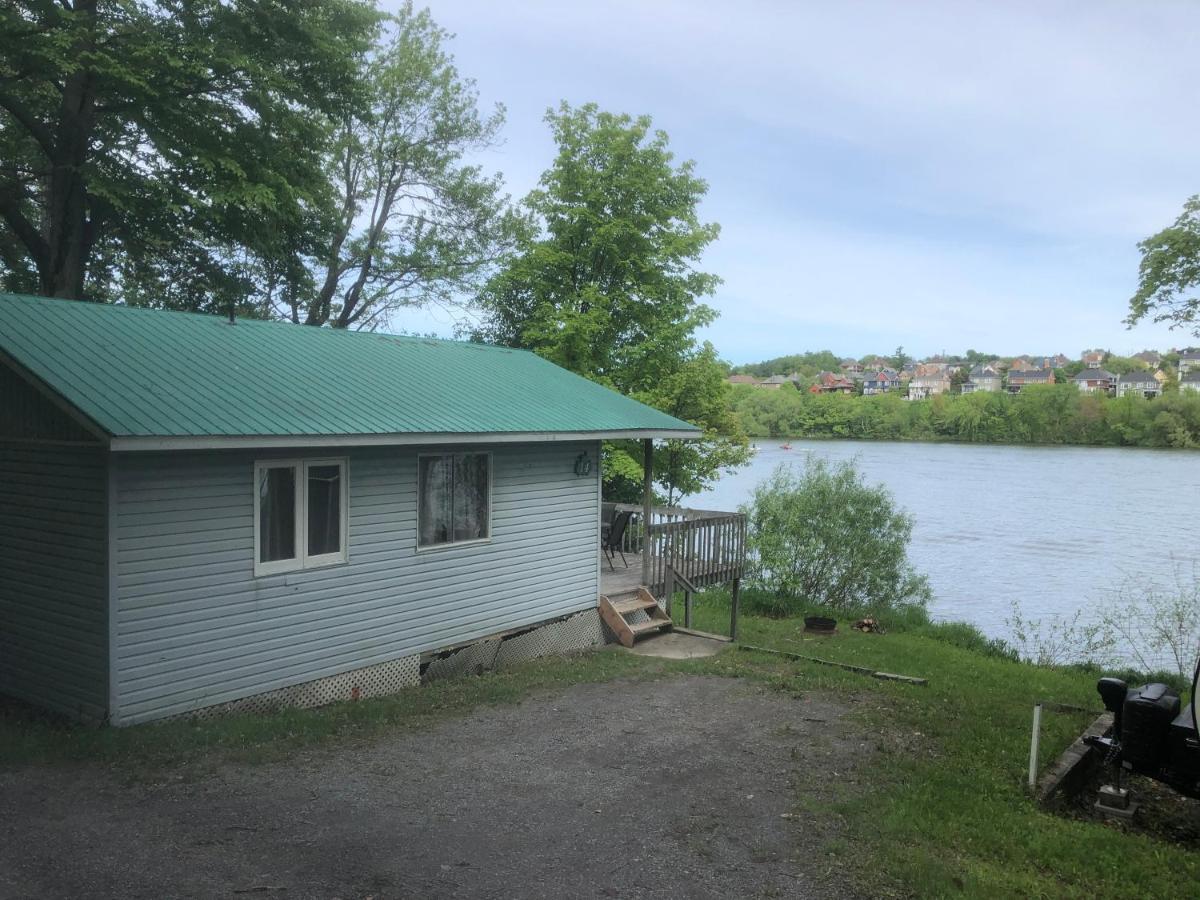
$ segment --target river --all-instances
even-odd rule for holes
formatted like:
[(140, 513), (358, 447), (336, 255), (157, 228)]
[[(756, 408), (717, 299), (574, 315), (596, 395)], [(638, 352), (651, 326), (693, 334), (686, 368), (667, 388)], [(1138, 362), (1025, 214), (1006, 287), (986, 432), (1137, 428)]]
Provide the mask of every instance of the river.
[(781, 449), (782, 441), (756, 440), (759, 451), (750, 465), (723, 478), (711, 491), (687, 498), (688, 507), (733, 510), (748, 501), (755, 485), (780, 464), (802, 466), (810, 453), (832, 462), (855, 460), (868, 482), (884, 484), (915, 521), (909, 556), (917, 569), (928, 576), (935, 598), (929, 609), (935, 617), (969, 621), (992, 637), (1007, 637), (1013, 599), (1032, 617), (1070, 616), (1082, 608), (1086, 619), (1121, 586), (1140, 583), (1172, 584), (1176, 561), (1189, 576), (1200, 549), (1200, 530), (1193, 521), (1200, 493), (1200, 455), (1195, 452), (1083, 447), (1035, 447), (928, 443), (792, 440), (792, 450)]

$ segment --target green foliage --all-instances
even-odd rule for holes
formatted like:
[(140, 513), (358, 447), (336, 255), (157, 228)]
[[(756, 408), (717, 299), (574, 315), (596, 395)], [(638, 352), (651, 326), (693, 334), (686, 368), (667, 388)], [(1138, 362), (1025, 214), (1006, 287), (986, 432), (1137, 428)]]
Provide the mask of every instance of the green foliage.
[[(475, 338), (530, 349), (558, 364), (703, 427), (704, 440), (694, 444), (671, 442), (655, 451), (656, 478), (664, 497), (672, 501), (708, 486), (723, 469), (746, 462), (750, 453), (736, 417), (730, 415), (724, 367), (710, 345), (697, 346), (695, 331), (716, 317), (699, 299), (713, 292), (720, 279), (696, 268), (704, 249), (718, 236), (718, 225), (701, 222), (697, 208), (708, 187), (689, 160), (676, 164), (665, 133), (651, 130), (651, 118), (612, 114), (589, 104), (575, 109), (564, 103), (546, 115), (558, 147), (558, 156), (524, 204), (540, 230), (525, 237), (479, 296), (486, 319)], [(628, 500), (640, 490), (641, 449), (628, 444), (610, 447), (604, 466), (606, 496)]]
[[(635, 393), (636, 399), (681, 419), (701, 425), (704, 430), (701, 440), (656, 442), (652, 469), (661, 501), (672, 507), (688, 495), (700, 492), (717, 480), (721, 474), (748, 462), (751, 454), (749, 443), (729, 405), (725, 369), (718, 359), (711, 343), (705, 342), (697, 351), (686, 356), (675, 371), (665, 374), (651, 389)], [(605, 470), (606, 495), (610, 500), (640, 501), (643, 448), (635, 440), (606, 445)]]
[(1128, 648), (1131, 661), (1146, 671), (1168, 664), (1176, 680), (1189, 681), (1197, 663), (1196, 655), (1200, 642), (1200, 569), (1194, 561), (1188, 568), (1176, 561), (1173, 566), (1171, 584), (1146, 584), (1144, 579), (1128, 578), (1117, 588), (1102, 612), (1101, 623)]
[(799, 392), (767, 391), (735, 385), (729, 397), (745, 431), (753, 437), (798, 437), (1054, 444), (1188, 448), (1200, 446), (1200, 393), (1173, 391), (1149, 400), (1133, 395), (1117, 398), (1080, 392), (1073, 383), (1030, 386), (1017, 395), (983, 392), (961, 395), (939, 395), (925, 400), (909, 401), (895, 393), (863, 397), (836, 394), (814, 395)]
[(575, 109), (565, 104), (546, 115), (558, 148), (557, 158), (524, 203), (540, 224), (540, 234), (527, 238), (479, 297), (487, 318), (479, 336), (498, 343), (528, 348), (573, 371), (628, 393), (652, 390), (657, 380), (694, 350), (696, 329), (713, 321), (715, 313), (698, 299), (712, 293), (719, 279), (694, 269), (704, 250), (718, 236), (718, 225), (700, 222), (697, 208), (707, 189), (691, 160), (675, 165), (665, 132), (651, 130), (651, 118), (607, 113), (590, 104)]
[(1020, 658), (1044, 667), (1060, 667), (1072, 664), (1102, 665), (1113, 660), (1116, 644), (1113, 635), (1104, 622), (1091, 622), (1083, 620), (1083, 609), (1077, 610), (1070, 616), (1053, 616), (1047, 619), (1032, 619), (1027, 617), (1018, 601), (1012, 600), (1010, 614), (1005, 620), (1011, 634), (1011, 644)]
[(802, 474), (782, 465), (756, 487), (748, 511), (748, 546), (755, 565), (751, 585), (779, 597), (780, 613), (794, 614), (815, 605), (842, 610), (881, 610), (924, 604), (929, 598), (928, 582), (914, 571), (906, 556), (913, 520), (897, 508), (886, 488), (868, 486), (852, 462), (834, 466), (819, 458), (810, 458)]
[[(499, 106), (486, 118), (480, 115), (475, 85), (460, 76), (445, 46), (450, 36), (435, 24), (427, 10), (415, 12), (410, 1), (387, 20), (384, 38), (365, 59), (361, 76), (370, 89), (367, 101), (338, 118), (324, 165), (332, 181), (334, 218), (329, 234), (297, 278), (280, 277), (278, 287), (265, 293), (276, 309), (294, 321), (338, 327), (371, 327), (396, 307), (453, 302), (456, 297), (474, 292), (493, 261), (526, 225), (509, 207), (499, 179), (464, 161), (465, 157), (494, 147), (504, 116)], [(320, 273), (314, 285), (308, 271)]]
[(983, 656), (993, 657), (1015, 661), (1019, 660), (1019, 651), (1001, 638), (987, 638), (976, 626), (969, 623), (968, 622), (932, 622), (913, 630), (919, 634)]
[(1190, 197), (1185, 203), (1183, 211), (1173, 224), (1138, 244), (1141, 255), (1138, 289), (1130, 301), (1130, 312), (1125, 321), (1130, 327), (1148, 316), (1155, 322), (1168, 322), (1172, 328), (1185, 328), (1200, 335), (1196, 322), (1200, 309), (1200, 195)]
[(371, 5), (353, 0), (266, 0), (254, 3), (93, 0), (15, 0), (0, 7), (0, 281), (7, 288), (59, 296), (107, 299), (118, 284), (126, 300), (195, 308), (241, 300), (251, 289), (246, 261), (287, 260), (320, 245), (331, 197), (324, 165), (332, 118), (363, 100), (360, 61), (377, 32), (379, 17)]
[(746, 374), (763, 377), (779, 374), (785, 375), (797, 373), (810, 378), (822, 371), (838, 372), (840, 368), (840, 359), (829, 350), (823, 350), (779, 357), (756, 363), (735, 367), (732, 371), (738, 374)]
[(1141, 360), (1131, 357), (1123, 357), (1110, 354), (1106, 356), (1103, 366), (1106, 370), (1113, 374), (1118, 375), (1126, 374), (1130, 372), (1145, 371), (1149, 369), (1149, 366)]

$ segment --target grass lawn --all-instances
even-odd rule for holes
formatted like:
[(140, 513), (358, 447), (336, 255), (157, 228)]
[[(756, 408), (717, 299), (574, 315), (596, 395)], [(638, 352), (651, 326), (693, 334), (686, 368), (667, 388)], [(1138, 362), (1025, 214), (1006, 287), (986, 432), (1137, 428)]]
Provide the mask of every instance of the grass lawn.
[[(611, 650), (535, 662), (511, 671), (443, 682), (384, 698), (265, 716), (238, 716), (203, 722), (181, 721), (119, 729), (86, 729), (55, 725), (12, 708), (0, 709), (0, 766), (97, 761), (129, 771), (132, 778), (184, 763), (200, 774), (210, 766), (280, 758), (297, 749), (338, 741), (376, 738), (398, 728), (415, 728), (483, 704), (514, 702), (536, 690), (621, 677), (656, 678), (679, 672), (700, 672), (752, 679), (786, 692), (822, 692), (853, 699), (855, 720), (877, 745), (877, 764), (868, 774), (868, 786), (849, 788), (828, 813), (845, 819), (847, 835), (829, 848), (868, 894), (905, 896), (1194, 897), (1200, 884), (1200, 856), (1195, 851), (1107, 825), (1077, 821), (1043, 812), (1024, 794), (1031, 710), (1039, 698), (1099, 710), (1093, 675), (1036, 668), (961, 648), (925, 628), (870, 636), (847, 630), (829, 639), (804, 639), (799, 621), (743, 617), (741, 642), (928, 678), (928, 687), (884, 683), (842, 670), (745, 650), (731, 650), (715, 658), (672, 663)], [(1048, 712), (1043, 718), (1043, 767), (1053, 760), (1093, 717)], [(728, 629), (728, 612), (720, 596), (697, 602), (695, 627), (715, 632)]]
[[(785, 689), (853, 694), (859, 696), (858, 714), (869, 731), (878, 735), (879, 763), (869, 789), (848, 796), (836, 811), (851, 823), (852, 844), (836, 849), (863, 863), (859, 872), (870, 892), (936, 896), (1104, 897), (1185, 897), (1200, 893), (1200, 853), (1104, 824), (1076, 821), (1042, 811), (1025, 793), (1032, 709), (1038, 699), (1102, 710), (1092, 674), (1040, 668), (974, 652), (935, 638), (936, 628), (872, 635), (844, 628), (834, 638), (804, 638), (800, 621), (746, 617), (740, 622), (740, 642), (929, 679), (928, 687), (878, 682), (865, 676), (813, 663), (781, 661), (778, 657), (747, 651), (723, 653), (711, 665), (732, 674), (773, 680)], [(1043, 716), (1042, 768), (1052, 762), (1095, 716), (1046, 712)], [(715, 632), (728, 631), (728, 609), (721, 598), (696, 603), (694, 627)]]

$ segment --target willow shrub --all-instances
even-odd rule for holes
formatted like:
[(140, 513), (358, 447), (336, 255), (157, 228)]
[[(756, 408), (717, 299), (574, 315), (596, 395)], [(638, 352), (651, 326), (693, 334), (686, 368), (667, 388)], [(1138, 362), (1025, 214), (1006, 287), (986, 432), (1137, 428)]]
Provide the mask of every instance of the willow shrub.
[(907, 554), (913, 519), (897, 507), (890, 493), (884, 487), (868, 485), (852, 462), (834, 466), (811, 456), (802, 472), (782, 464), (756, 488), (747, 510), (749, 521), (748, 542), (753, 564), (752, 595), (759, 598), (752, 611), (775, 616), (797, 615), (810, 608), (849, 612), (894, 610), (906, 606), (924, 607), (930, 596), (927, 580), (913, 569)]

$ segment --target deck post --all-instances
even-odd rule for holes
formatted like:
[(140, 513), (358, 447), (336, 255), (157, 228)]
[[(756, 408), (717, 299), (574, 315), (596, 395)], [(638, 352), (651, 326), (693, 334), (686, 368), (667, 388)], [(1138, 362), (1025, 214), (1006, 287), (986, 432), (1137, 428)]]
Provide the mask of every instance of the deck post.
[(653, 499), (653, 439), (647, 438), (643, 440), (644, 471), (643, 482), (643, 509), (642, 513), (643, 527), (642, 550), (642, 584), (649, 587), (650, 575), (650, 554), (651, 548), (650, 533)]
[(731, 641), (736, 642), (738, 638), (739, 587), (741, 579), (735, 578), (732, 583), (731, 594), (731, 616), (730, 635)]

